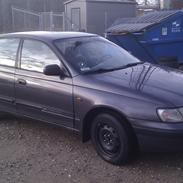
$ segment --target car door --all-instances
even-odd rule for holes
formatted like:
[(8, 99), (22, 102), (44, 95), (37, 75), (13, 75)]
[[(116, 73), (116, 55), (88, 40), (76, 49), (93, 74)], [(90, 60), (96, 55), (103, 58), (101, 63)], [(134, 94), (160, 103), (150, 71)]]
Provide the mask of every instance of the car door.
[(16, 111), (14, 103), (15, 99), (15, 91), (14, 84), (15, 80), (14, 76), (15, 72), (15, 67), (17, 55), (17, 51), (19, 46), (19, 39), (7, 38), (1, 38), (0, 41), (0, 112), (6, 112), (15, 113)]
[(53, 123), (72, 128), (73, 126), (73, 121), (74, 117), (73, 110), (72, 77), (66, 77), (62, 78), (58, 76), (47, 76), (43, 74), (44, 67), (51, 64), (56, 64), (63, 67), (61, 62), (56, 55), (50, 48), (47, 44), (37, 40), (30, 40), (28, 39), (23, 41), (21, 55), (18, 68), (16, 69), (15, 76), (16, 100), (17, 112), (21, 115), (48, 122)]

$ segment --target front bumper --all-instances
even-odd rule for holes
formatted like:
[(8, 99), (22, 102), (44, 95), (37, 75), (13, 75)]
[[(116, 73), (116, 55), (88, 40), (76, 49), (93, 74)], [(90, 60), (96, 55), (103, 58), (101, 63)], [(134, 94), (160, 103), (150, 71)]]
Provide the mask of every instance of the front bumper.
[(183, 151), (183, 122), (181, 123), (174, 123), (156, 122), (141, 120), (133, 119), (129, 119), (134, 130), (136, 134), (137, 138), (140, 148), (140, 150), (144, 151), (153, 152), (174, 152)]

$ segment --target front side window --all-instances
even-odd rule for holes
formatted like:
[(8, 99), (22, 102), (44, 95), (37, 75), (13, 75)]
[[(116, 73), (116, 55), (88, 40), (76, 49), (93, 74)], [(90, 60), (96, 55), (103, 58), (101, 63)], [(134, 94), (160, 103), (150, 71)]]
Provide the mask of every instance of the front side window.
[(98, 70), (106, 70), (117, 69), (123, 67), (127, 65), (136, 63), (140, 63), (140, 61), (125, 50), (118, 46), (100, 37), (82, 37), (78, 38), (71, 38), (59, 40), (56, 41), (56, 45), (69, 64), (76, 69), (80, 73), (85, 73)]
[(22, 69), (39, 72), (43, 72), (45, 66), (49, 65), (56, 64), (60, 66), (60, 61), (52, 50), (45, 44), (39, 41), (31, 40), (25, 40), (23, 44), (21, 60), (21, 69)]
[(0, 65), (8, 66), (13, 67), (15, 66), (17, 52), (19, 44), (19, 39), (0, 39)]

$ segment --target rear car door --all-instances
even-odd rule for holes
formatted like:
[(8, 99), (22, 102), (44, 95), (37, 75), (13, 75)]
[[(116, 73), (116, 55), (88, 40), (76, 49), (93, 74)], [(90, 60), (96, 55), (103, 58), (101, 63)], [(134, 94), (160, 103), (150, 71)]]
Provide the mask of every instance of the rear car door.
[(15, 72), (16, 100), (17, 112), (22, 115), (36, 119), (72, 128), (73, 124), (74, 117), (73, 110), (72, 77), (66, 77), (62, 78), (58, 76), (47, 76), (43, 74), (44, 67), (48, 65), (55, 64), (60, 65), (58, 66), (63, 67), (62, 63), (48, 45), (40, 41), (36, 40), (28, 40), (28, 39), (23, 42), (22, 46), (21, 57), (19, 61), (19, 65)]
[(15, 113), (16, 111), (15, 104), (14, 106), (15, 96), (15, 91), (14, 84), (15, 80), (14, 79), (15, 69), (17, 54), (18, 49), (20, 40), (19, 39), (9, 38), (0, 38), (0, 111), (3, 112)]

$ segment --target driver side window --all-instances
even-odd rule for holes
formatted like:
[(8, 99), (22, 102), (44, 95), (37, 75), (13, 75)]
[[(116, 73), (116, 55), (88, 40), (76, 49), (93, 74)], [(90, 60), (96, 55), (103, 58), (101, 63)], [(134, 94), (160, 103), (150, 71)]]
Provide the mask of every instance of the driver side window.
[(52, 50), (44, 43), (39, 41), (31, 40), (25, 40), (23, 44), (21, 60), (21, 66), (20, 64), (21, 69), (29, 70), (30, 71), (43, 72), (45, 66), (53, 64), (61, 65), (61, 63), (60, 61)]

